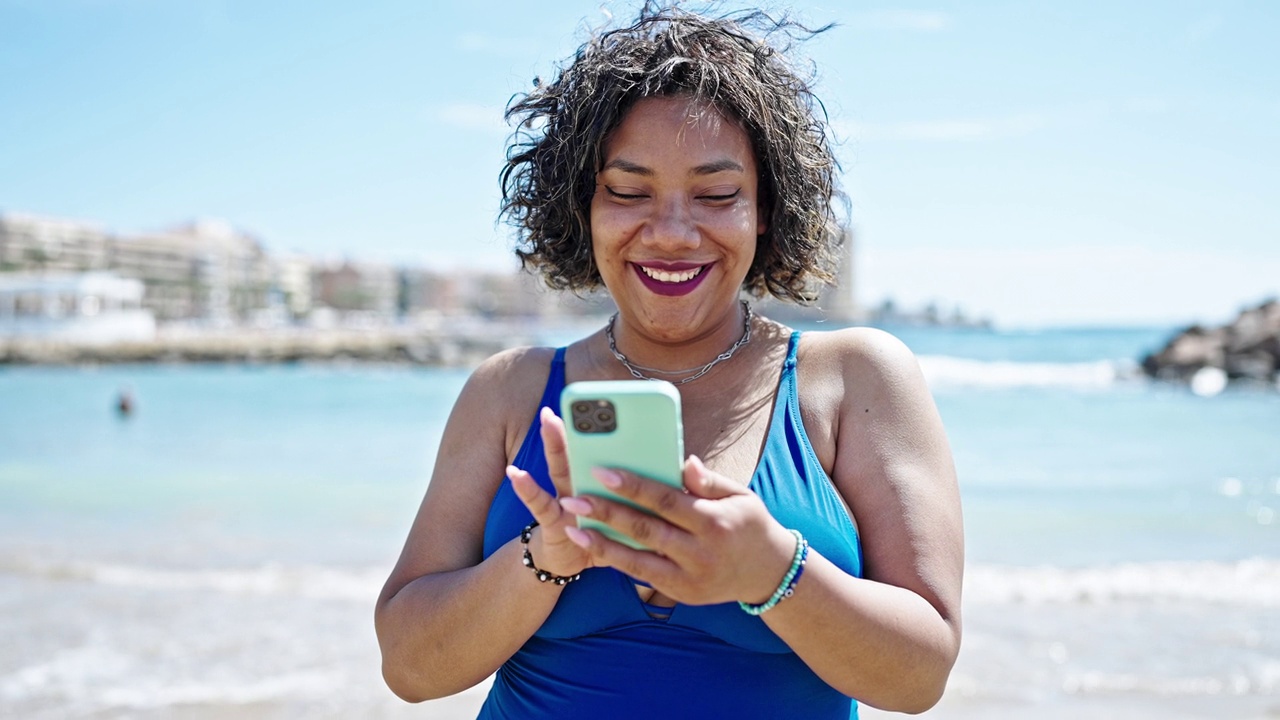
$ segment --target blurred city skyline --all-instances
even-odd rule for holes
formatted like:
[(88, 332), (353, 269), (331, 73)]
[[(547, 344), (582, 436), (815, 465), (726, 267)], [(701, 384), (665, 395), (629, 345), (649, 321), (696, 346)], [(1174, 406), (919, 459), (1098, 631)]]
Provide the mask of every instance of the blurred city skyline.
[[(803, 21), (840, 25), (802, 48), (819, 68), (819, 90), (836, 132), (857, 243), (857, 300), (870, 307), (891, 296), (904, 308), (938, 301), (1005, 326), (1215, 322), (1280, 289), (1280, 68), (1269, 45), (1280, 29), (1280, 6), (1261, 2), (1146, 2), (1095, 6), (973, 2), (912, 6), (799, 2), (789, 5)], [(458, 8), (396, 1), (364, 5), (135, 0), (0, 1), (0, 210), (91, 222), (121, 233), (150, 231), (201, 217), (223, 218), (277, 252), (356, 258), (440, 268), (514, 268), (509, 229), (496, 223), (497, 179), (509, 130), (500, 118), (505, 102), (575, 49), (589, 27), (634, 14), (635, 3), (489, 3)]]

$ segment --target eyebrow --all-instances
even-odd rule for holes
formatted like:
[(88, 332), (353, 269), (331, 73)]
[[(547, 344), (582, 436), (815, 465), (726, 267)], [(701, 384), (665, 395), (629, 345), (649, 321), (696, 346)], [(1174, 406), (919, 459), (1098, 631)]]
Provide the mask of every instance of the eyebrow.
[[(691, 168), (690, 175), (709, 175), (725, 171), (745, 172), (745, 168), (739, 163), (731, 159), (725, 158)], [(604, 165), (603, 170), (615, 169), (624, 172), (650, 177), (654, 175), (654, 170), (622, 158), (615, 158)]]

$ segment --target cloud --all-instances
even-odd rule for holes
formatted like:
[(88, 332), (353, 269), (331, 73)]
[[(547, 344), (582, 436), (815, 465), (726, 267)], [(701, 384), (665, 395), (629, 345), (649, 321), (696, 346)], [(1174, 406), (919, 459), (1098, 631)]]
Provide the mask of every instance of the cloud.
[(834, 125), (837, 133), (858, 142), (895, 141), (949, 142), (983, 140), (1007, 137), (1024, 136), (1047, 126), (1047, 119), (1039, 113), (1021, 113), (1001, 118), (977, 118), (910, 121), (891, 123), (847, 123), (837, 121)]
[(895, 10), (879, 10), (856, 14), (850, 24), (855, 28), (880, 31), (895, 30), (918, 32), (937, 32), (947, 29), (951, 23), (950, 15), (939, 11)]
[(504, 112), (501, 107), (462, 102), (455, 102), (433, 108), (428, 114), (432, 120), (460, 130), (506, 135), (511, 131), (503, 118)]

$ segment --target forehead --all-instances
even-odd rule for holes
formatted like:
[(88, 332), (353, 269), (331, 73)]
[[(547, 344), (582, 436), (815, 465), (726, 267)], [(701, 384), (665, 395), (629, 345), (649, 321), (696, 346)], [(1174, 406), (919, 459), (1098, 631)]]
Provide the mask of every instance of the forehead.
[(738, 122), (727, 116), (712, 104), (685, 96), (645, 98), (639, 101), (628, 111), (615, 129), (604, 139), (604, 162), (619, 158), (643, 162), (642, 156), (654, 159), (677, 160), (682, 158), (699, 162), (717, 156), (736, 160), (745, 167), (755, 168), (755, 157), (749, 138)]

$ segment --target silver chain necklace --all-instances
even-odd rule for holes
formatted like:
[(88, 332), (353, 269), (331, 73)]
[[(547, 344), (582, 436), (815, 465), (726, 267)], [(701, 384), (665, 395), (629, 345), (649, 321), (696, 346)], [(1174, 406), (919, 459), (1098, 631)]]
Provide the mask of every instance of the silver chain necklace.
[(606, 327), (606, 334), (610, 350), (614, 356), (630, 373), (634, 378), (642, 380), (659, 380), (660, 378), (648, 376), (644, 372), (673, 376), (692, 374), (688, 377), (672, 382), (676, 385), (682, 385), (694, 381), (709, 372), (714, 366), (731, 358), (737, 350), (750, 342), (751, 336), (751, 322), (753, 315), (750, 305), (743, 300), (742, 304), (745, 316), (743, 334), (732, 346), (705, 365), (682, 370), (664, 370), (635, 365), (618, 350), (613, 330), (618, 314), (614, 313)]

